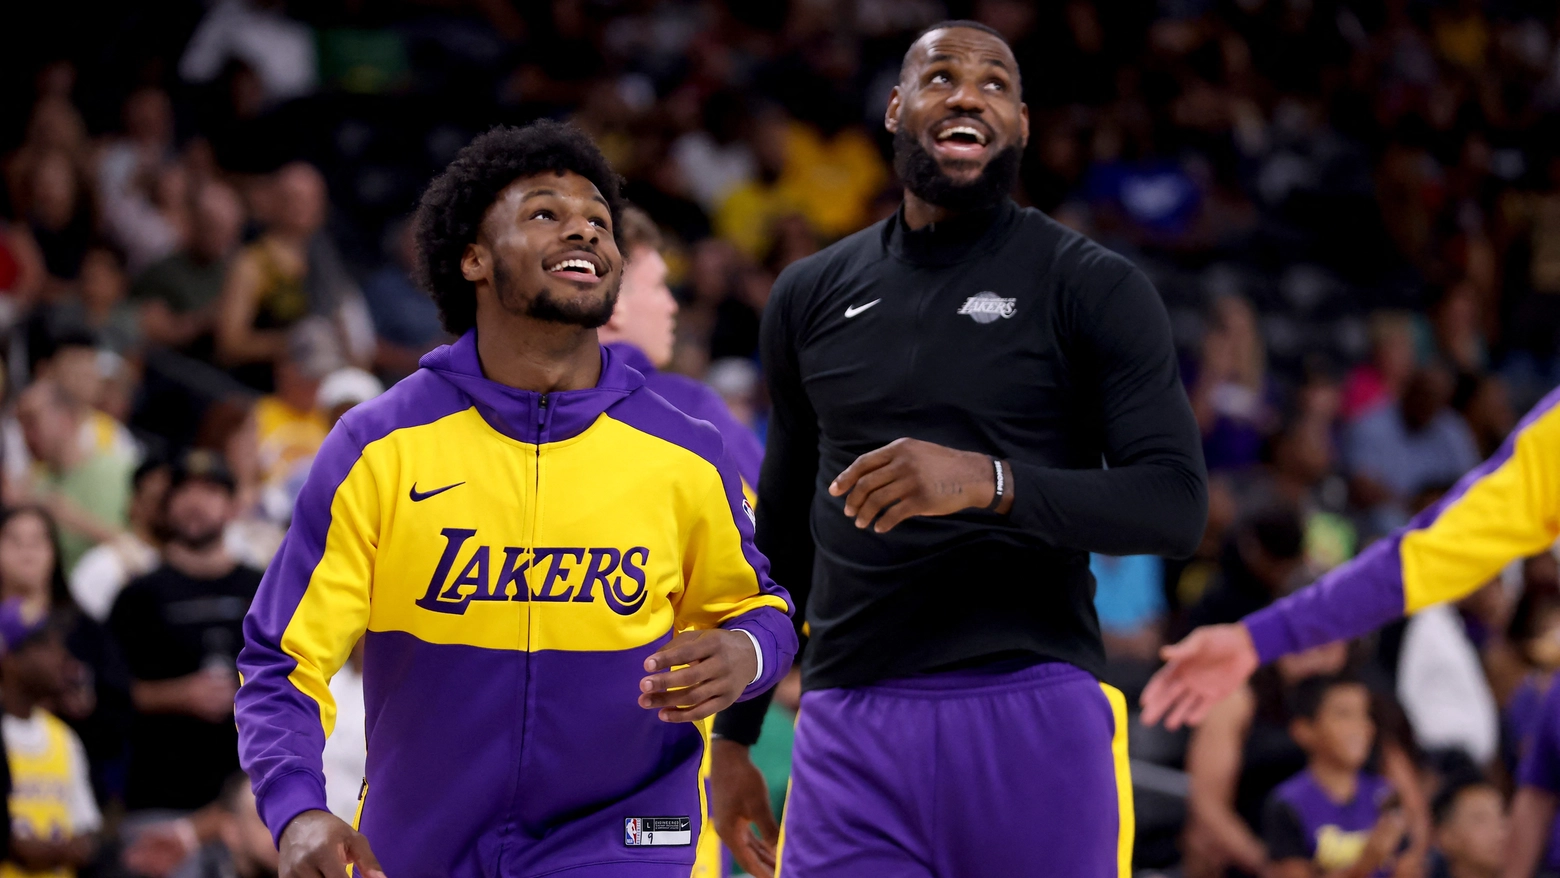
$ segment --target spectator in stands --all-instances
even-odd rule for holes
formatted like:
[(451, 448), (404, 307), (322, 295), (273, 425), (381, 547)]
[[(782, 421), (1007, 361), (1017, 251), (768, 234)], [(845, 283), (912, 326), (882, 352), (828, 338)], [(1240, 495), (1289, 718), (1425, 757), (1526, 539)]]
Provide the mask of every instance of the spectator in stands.
[(279, 102), (309, 94), (317, 85), (317, 56), (313, 32), (306, 24), (290, 18), (279, 8), (259, 0), (222, 0), (210, 7), (191, 37), (178, 64), (179, 75), (188, 82), (201, 83), (212, 81), (234, 61), (242, 62), (256, 72), (266, 103)]
[(142, 340), (140, 318), (136, 308), (128, 301), (129, 282), (126, 274), (123, 254), (113, 247), (98, 241), (87, 249), (82, 260), (76, 298), (66, 299), (51, 309), (50, 320), (55, 326), (78, 327), (95, 335), (104, 349), (124, 357), (135, 357), (139, 352)]
[(411, 278), (416, 256), (413, 224), (407, 218), (392, 228), (387, 249), (390, 261), (363, 283), (363, 291), (379, 339), (375, 365), (398, 378), (417, 370), (420, 356), (436, 345), (443, 336), (437, 309), (431, 298), (414, 284)]
[(32, 235), (42, 253), (47, 274), (53, 291), (61, 291), (79, 275), (81, 264), (94, 233), (95, 213), (90, 190), (82, 182), (68, 155), (59, 150), (42, 154), (31, 169), (25, 203)]
[(132, 300), (141, 306), (141, 326), (148, 344), (167, 347), (209, 362), (212, 356), (210, 336), (215, 325), (216, 309), (225, 275), (240, 239), (246, 213), (235, 191), (225, 183), (215, 182), (198, 187), (192, 201), (193, 227), (189, 246), (148, 267), (136, 280), (131, 291)]
[(10, 502), (39, 502), (59, 524), (61, 532), (61, 562), (67, 574), (82, 555), (95, 544), (116, 538), (126, 525), (133, 462), (119, 455), (84, 449), (79, 440), (83, 419), (79, 405), (56, 381), (45, 379), (34, 383), (21, 393), (17, 405), (17, 417), (29, 452), (36, 462), (31, 472), (8, 484)]
[(1401, 400), (1395, 405), (1380, 407), (1349, 425), (1345, 438), (1345, 458), (1357, 503), (1370, 512), (1370, 524), (1377, 533), (1385, 533), (1407, 522), (1413, 498), (1421, 491), (1451, 484), (1479, 463), (1477, 447), (1468, 426), (1451, 407), (1452, 378), (1444, 369), (1432, 366), (1415, 371), (1404, 387)]
[(146, 825), (135, 832), (123, 855), (123, 864), (135, 874), (160, 878), (274, 878), (279, 866), (276, 846), (258, 813), (249, 779), (241, 773), (228, 778), (217, 801), (191, 817)]
[[(1218, 704), (1191, 736), (1186, 753), (1186, 769), (1189, 775), (1188, 816), (1184, 840), (1187, 878), (1215, 878), (1228, 869), (1232, 875), (1264, 875), (1269, 862), (1267, 846), (1258, 833), (1263, 824), (1263, 810), (1271, 791), (1306, 767), (1306, 756), (1292, 736), (1290, 695), (1304, 679), (1341, 674), (1350, 663), (1348, 644), (1335, 643), (1283, 658), (1254, 675), (1249, 685)], [(1402, 738), (1402, 731), (1394, 726), (1379, 741), (1379, 771), (1400, 794), (1419, 854), (1428, 843), (1429, 808), (1418, 785), (1417, 771)]]
[(152, 571), (160, 564), (158, 518), (170, 480), (170, 467), (163, 459), (149, 458), (138, 466), (132, 477), (132, 492), (128, 514), (129, 526), (118, 538), (98, 545), (82, 555), (69, 579), (70, 593), (81, 610), (99, 622), (106, 622), (116, 599), (127, 583)]
[(672, 361), (678, 305), (666, 283), (667, 266), (660, 253), (661, 236), (650, 216), (631, 206), (623, 214), (615, 234), (626, 260), (619, 300), (607, 324), (598, 330), (599, 340), (624, 362), (645, 375), (647, 385), (684, 413), (714, 424), (725, 439), (726, 449), (749, 489), (755, 488), (763, 450), (756, 437), (738, 422), (707, 387), (686, 376), (659, 371)]
[(159, 809), (190, 812), (215, 801), (226, 779), (237, 770), (237, 738), (233, 718), (233, 699), (238, 683), (234, 662), (242, 643), (241, 623), (261, 578), (260, 571), (237, 564), (223, 546), (223, 532), (234, 513), (234, 481), (221, 457), (210, 451), (190, 451), (174, 467), (162, 514), (166, 532), (163, 566), (127, 585), (115, 603), (108, 625), (123, 651), (133, 679), (132, 692), (137, 712), (131, 731), (131, 753), (125, 797), (129, 810)]
[(1248, 613), (1266, 606), (1294, 585), (1294, 577), (1300, 570), (1304, 555), (1304, 534), (1301, 521), (1294, 507), (1284, 503), (1277, 503), (1249, 514), (1237, 524), (1221, 551), (1218, 581), (1211, 585), (1189, 612), (1188, 624), (1195, 627), (1238, 620)]
[[(1414, 729), (1419, 745), (1428, 751), (1459, 750), (1481, 767), (1490, 768), (1498, 754), (1500, 740), (1499, 713), (1480, 655), (1455, 604), (1438, 604), (1415, 614), (1407, 621), (1398, 658), (1396, 694)], [(1497, 582), (1485, 587), (1498, 590), (1503, 586)]]
[(1502, 875), (1509, 834), (1509, 823), (1505, 799), (1499, 787), (1477, 776), (1449, 779), (1435, 797), (1432, 808), (1435, 828), (1436, 855), (1429, 878), (1498, 878)]
[(346, 367), (332, 372), (320, 382), (316, 400), (316, 409), (323, 414), (328, 425), (333, 426), (351, 408), (375, 398), (384, 392), (384, 384), (370, 372), (352, 367)]
[(283, 524), (290, 519), (295, 494), (288, 485), (300, 484), (331, 425), (317, 404), (322, 380), (345, 365), (337, 339), (328, 322), (315, 317), (297, 324), (288, 334), (287, 349), (276, 368), (275, 392), (262, 396), (254, 404), (246, 420), (229, 442), (228, 453), (237, 476), (242, 509), (257, 507), (268, 520)]
[(50, 154), (63, 154), (72, 173), (84, 180), (89, 178), (88, 167), (91, 148), (84, 119), (68, 98), (68, 86), (60, 93), (41, 94), (28, 121), (23, 143), (5, 162), (6, 186), (10, 201), (20, 215), (25, 216), (31, 208), (31, 188), (34, 169)]
[(1399, 798), (1385, 778), (1366, 770), (1376, 738), (1369, 689), (1356, 679), (1345, 676), (1319, 676), (1298, 683), (1293, 694), (1291, 735), (1307, 756), (1307, 768), (1272, 791), (1264, 810), (1263, 835), (1270, 865), (1264, 874), (1270, 878), (1312, 878), (1316, 876), (1347, 876), (1351, 878), (1384, 878), (1389, 874), (1422, 874), (1422, 863), (1413, 871), (1397, 860), (1408, 826)]
[[(134, 438), (124, 424), (104, 411), (102, 407), (108, 397), (105, 365), (117, 359), (106, 354), (98, 345), (98, 335), (84, 328), (68, 328), (52, 338), (52, 352), (36, 364), (35, 371), (38, 378), (55, 382), (71, 401), (80, 420), (77, 441), (83, 453), (111, 455), (133, 461), (140, 455)], [(24, 445), (20, 461), (26, 461)]]
[(85, 750), (75, 731), (42, 706), (63, 696), (69, 687), (67, 674), (70, 657), (65, 648), (61, 624), (44, 606), (12, 598), (0, 603), (0, 693), (4, 714), (0, 721), (12, 782), (9, 798), (10, 823), (10, 861), (29, 873), (46, 873), (70, 878), (95, 857), (102, 818), (94, 797)]
[[(275, 364), (286, 355), (287, 331), (309, 317), (326, 320), (341, 337), (342, 349), (372, 356), (372, 330), (359, 292), (334, 246), (322, 230), (327, 210), (325, 181), (316, 168), (301, 162), (287, 165), (275, 173), (264, 189), (266, 233), (240, 251), (230, 269), (217, 307), (216, 350), (219, 362), (231, 368), (237, 378), (257, 390), (268, 393), (276, 388)], [(362, 338), (365, 327), (368, 333), (366, 346)]]
[(1190, 391), (1194, 411), (1202, 431), (1205, 458), (1209, 469), (1241, 469), (1257, 462), (1265, 437), (1277, 427), (1277, 414), (1273, 388), (1268, 385), (1265, 350), (1252, 305), (1242, 297), (1226, 296), (1216, 301), (1204, 339), (1203, 355)]
[(32, 306), (42, 291), (46, 276), (42, 254), (27, 225), (17, 221), (0, 210), (0, 329), (8, 329), (15, 324), (26, 309)]
[(103, 801), (117, 798), (121, 790), (118, 782), (130, 710), (128, 680), (121, 658), (103, 626), (79, 611), (70, 597), (60, 563), (59, 535), (47, 512), (37, 507), (19, 506), (0, 513), (0, 600), (16, 599), (54, 615), (62, 628), (71, 660), (67, 666), (67, 688), (49, 704), (52, 711), (71, 726), (86, 748), (94, 788)]
[(1370, 324), (1370, 358), (1350, 372), (1343, 389), (1342, 416), (1346, 422), (1352, 422), (1396, 401), (1413, 373), (1418, 360), (1413, 315), (1402, 312), (1386, 311), (1372, 314)]
[(1096, 579), (1095, 604), (1108, 658), (1153, 662), (1164, 641), (1163, 625), (1167, 608), (1164, 592), (1163, 560), (1155, 556), (1139, 556), (1119, 557), (1090, 555), (1090, 567)]

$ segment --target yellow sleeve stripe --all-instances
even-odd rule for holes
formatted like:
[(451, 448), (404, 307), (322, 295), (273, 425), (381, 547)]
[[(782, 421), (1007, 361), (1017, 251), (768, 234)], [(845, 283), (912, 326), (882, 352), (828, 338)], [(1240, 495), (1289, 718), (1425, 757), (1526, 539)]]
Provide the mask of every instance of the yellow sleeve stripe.
[(1492, 459), (1493, 468), (1467, 485), (1463, 493), (1445, 506), (1426, 527), (1405, 532), (1400, 545), (1405, 611), (1410, 614), (1431, 605), (1464, 597), (1490, 581), (1510, 561), (1535, 554), (1551, 546), (1560, 534), (1560, 406), (1537, 415), (1509, 442), (1506, 460)]
[(288, 678), (291, 685), (319, 705), (321, 726), (328, 737), (333, 730), (337, 710), (328, 684), (368, 625), (370, 592), (379, 525), (378, 493), (366, 461), (360, 457), (334, 494), (323, 553), (310, 578), (305, 592), (281, 637), (280, 648), (297, 663)]

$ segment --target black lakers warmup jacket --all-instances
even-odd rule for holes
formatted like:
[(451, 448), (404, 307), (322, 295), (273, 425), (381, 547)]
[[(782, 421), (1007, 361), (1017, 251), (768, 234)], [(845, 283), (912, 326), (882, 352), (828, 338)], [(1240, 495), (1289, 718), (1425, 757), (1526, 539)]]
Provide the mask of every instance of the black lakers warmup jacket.
[[(1201, 538), (1206, 516), (1206, 478), (1198, 430), (1179, 377), (1166, 311), (1149, 281), (1133, 264), (1041, 214), (1007, 202), (914, 231), (900, 213), (787, 268), (777, 280), (762, 323), (762, 356), (773, 408), (759, 490), (756, 542), (805, 615), (810, 637), (803, 666), (804, 688), (841, 687), (1015, 657), (1067, 662), (1098, 675), (1104, 662), (1087, 553), (1187, 555)], [(884, 535), (856, 527), (826, 486), (857, 457), (905, 436), (1009, 460), (1017, 499), (1008, 516), (978, 511), (908, 520)], [(716, 731), (740, 743), (755, 741), (767, 699), (756, 699), (723, 714)]]

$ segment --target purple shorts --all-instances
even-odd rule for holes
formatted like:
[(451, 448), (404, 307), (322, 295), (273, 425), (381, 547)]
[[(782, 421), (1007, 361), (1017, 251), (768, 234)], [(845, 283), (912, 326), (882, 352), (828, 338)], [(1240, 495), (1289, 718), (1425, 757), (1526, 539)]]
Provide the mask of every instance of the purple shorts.
[(1125, 878), (1130, 875), (1134, 823), (1126, 744), (1126, 707), (1123, 695), (1073, 666), (1046, 662), (1014, 671), (988, 668), (943, 673), (858, 687), (815, 690), (804, 694), (796, 730), (791, 780), (781, 833), (779, 878), (827, 878), (874, 875), (916, 878), (1016, 875), (1064, 878)]

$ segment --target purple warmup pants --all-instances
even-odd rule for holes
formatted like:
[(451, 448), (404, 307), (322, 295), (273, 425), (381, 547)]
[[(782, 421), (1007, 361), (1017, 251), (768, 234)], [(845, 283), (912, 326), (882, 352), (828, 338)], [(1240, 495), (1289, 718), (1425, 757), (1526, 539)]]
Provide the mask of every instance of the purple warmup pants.
[(813, 690), (803, 695), (796, 731), (791, 780), (780, 840), (778, 878), (996, 878), (1128, 878), (1134, 826), (1127, 758), (1125, 700), (1119, 692), (1069, 664), (1043, 663), (1014, 671), (990, 668), (935, 674), (860, 687)]

